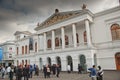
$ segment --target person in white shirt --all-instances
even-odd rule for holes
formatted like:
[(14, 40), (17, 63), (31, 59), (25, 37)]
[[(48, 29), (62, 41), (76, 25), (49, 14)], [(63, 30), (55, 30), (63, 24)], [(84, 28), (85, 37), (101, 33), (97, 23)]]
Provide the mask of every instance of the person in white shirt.
[(11, 67), (9, 65), (7, 68), (7, 72), (8, 76), (8, 78), (10, 74), (9, 74), (11, 70)]
[(67, 67), (68, 73), (72, 72), (71, 71), (71, 68), (69, 64)]
[(1, 71), (2, 75), (2, 79), (6, 78), (5, 77), (5, 67), (3, 65)]

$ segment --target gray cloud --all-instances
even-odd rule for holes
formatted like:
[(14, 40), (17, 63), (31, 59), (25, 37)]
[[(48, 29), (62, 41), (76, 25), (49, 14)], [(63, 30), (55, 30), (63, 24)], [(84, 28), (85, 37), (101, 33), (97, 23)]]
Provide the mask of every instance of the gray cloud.
[[(115, 6), (119, 5), (118, 4), (118, 0), (86, 0), (0, 0), (0, 32), (1, 36), (0, 38), (0, 42), (11, 39), (13, 39), (13, 33), (18, 30), (29, 30), (33, 32), (35, 27), (36, 27), (37, 22), (41, 22), (43, 21), (51, 15), (53, 14), (55, 9), (57, 8), (61, 11), (63, 12), (63, 11), (80, 10), (83, 3), (86, 4), (87, 4), (87, 8), (91, 10), (93, 13)], [(12, 36), (12, 38), (8, 37), (11, 36)]]

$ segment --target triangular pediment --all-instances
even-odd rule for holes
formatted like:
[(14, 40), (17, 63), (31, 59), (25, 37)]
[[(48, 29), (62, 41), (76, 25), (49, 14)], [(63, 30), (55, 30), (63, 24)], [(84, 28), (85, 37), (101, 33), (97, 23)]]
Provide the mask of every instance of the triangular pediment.
[(79, 10), (75, 11), (61, 12), (55, 13), (52, 15), (42, 23), (37, 25), (37, 28), (34, 29), (37, 30), (41, 27), (45, 27), (50, 26), (54, 24), (55, 24), (68, 19), (73, 18), (76, 16), (81, 14), (82, 12), (82, 14), (86, 12), (88, 10)]

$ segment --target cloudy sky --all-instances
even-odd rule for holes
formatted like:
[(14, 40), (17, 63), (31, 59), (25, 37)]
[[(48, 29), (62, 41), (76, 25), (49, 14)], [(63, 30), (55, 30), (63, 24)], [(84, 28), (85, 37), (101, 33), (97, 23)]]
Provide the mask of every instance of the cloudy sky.
[(87, 5), (87, 8), (93, 12), (94, 13), (119, 5), (119, 0), (0, 0), (0, 43), (3, 42), (14, 39), (14, 35), (13, 34), (17, 31), (23, 31), (27, 30), (33, 32), (35, 32), (34, 29), (36, 26), (38, 22), (42, 22), (52, 14), (54, 13), (54, 11), (56, 8), (63, 12), (64, 11), (76, 10), (80, 10), (83, 3)]

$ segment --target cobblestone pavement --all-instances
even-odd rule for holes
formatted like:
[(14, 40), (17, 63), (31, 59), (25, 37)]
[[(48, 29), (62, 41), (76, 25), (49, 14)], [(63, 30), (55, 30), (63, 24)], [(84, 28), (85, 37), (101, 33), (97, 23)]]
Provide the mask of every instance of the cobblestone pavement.
[[(68, 74), (67, 72), (62, 72), (61, 71), (60, 76), (58, 79), (55, 75), (51, 75), (51, 77), (49, 78), (44, 78), (43, 73), (39, 73), (41, 74), (38, 76), (33, 76), (33, 78), (28, 79), (31, 80), (91, 80), (90, 77), (87, 76), (90, 74), (84, 74), (72, 73)], [(120, 71), (104, 71), (104, 79), (102, 80), (120, 80)], [(0, 77), (0, 80), (9, 80), (7, 77), (7, 75), (5, 79), (1, 79)], [(15, 79), (14, 78), (14, 80), (15, 80)]]

